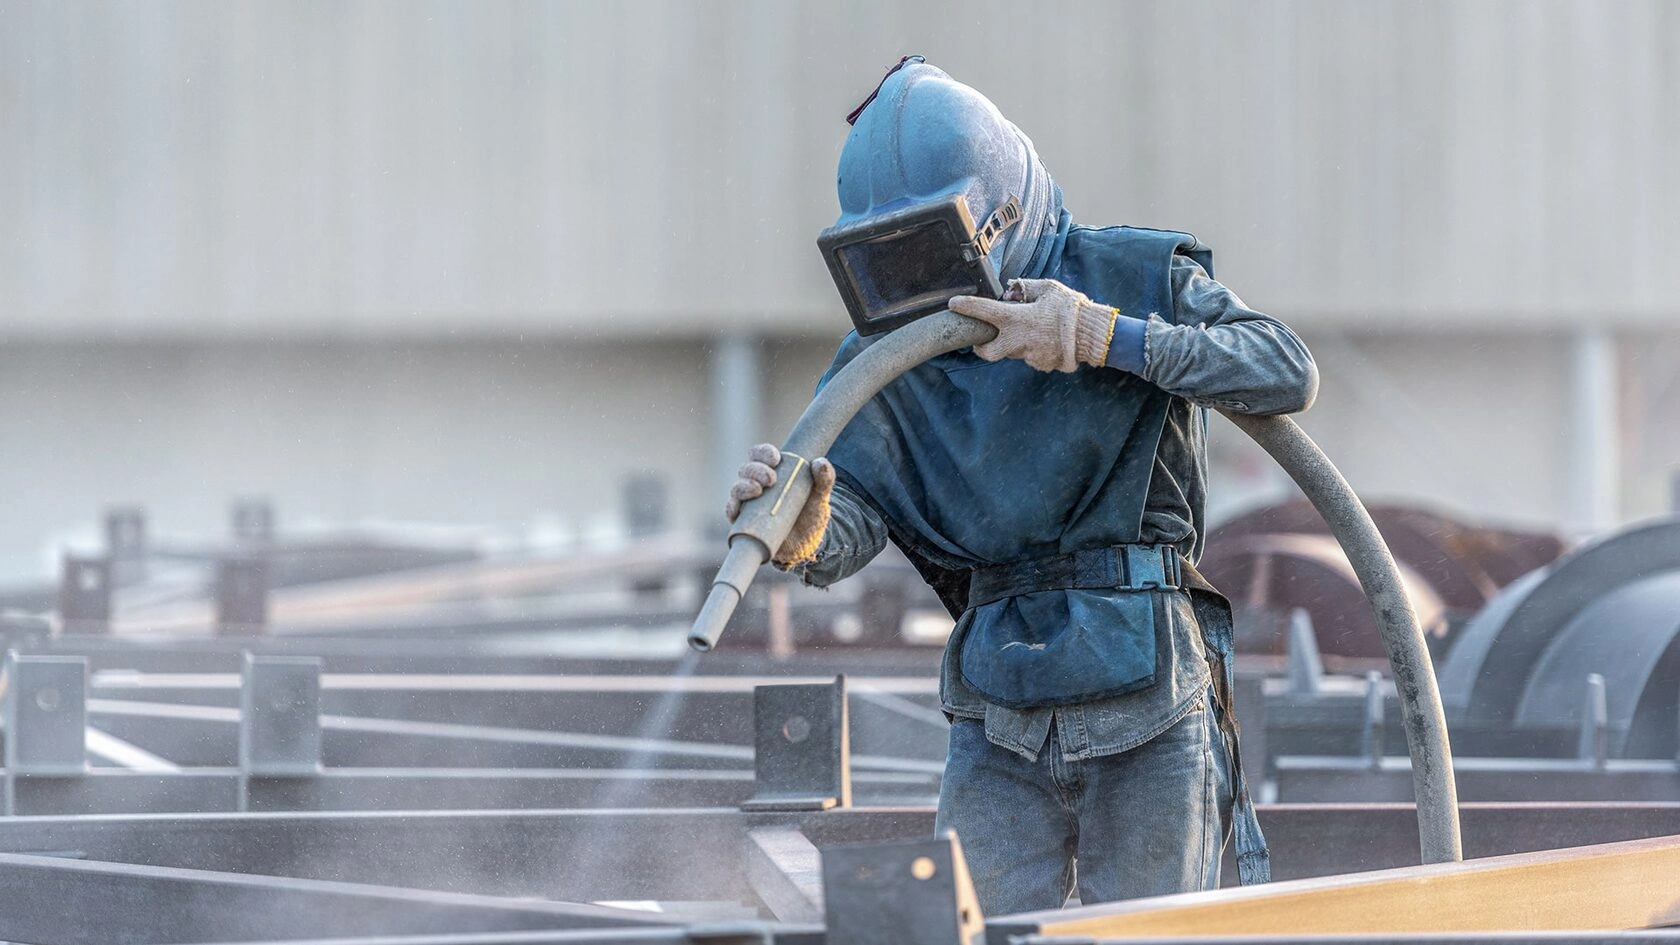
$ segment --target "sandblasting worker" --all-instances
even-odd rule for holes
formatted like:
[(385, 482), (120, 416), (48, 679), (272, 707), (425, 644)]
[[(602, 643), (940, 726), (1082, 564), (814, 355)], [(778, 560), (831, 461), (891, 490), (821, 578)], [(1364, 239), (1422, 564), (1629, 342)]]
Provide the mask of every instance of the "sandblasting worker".
[[(1029, 140), (982, 95), (914, 56), (905, 58), (855, 113), (837, 170), (841, 225), (960, 194), (973, 218), (1003, 230), (984, 255), (1005, 290), (1000, 300), (969, 295), (949, 299), (950, 310), (997, 326), (994, 341), (931, 359), (895, 380), (861, 410), (826, 457), (813, 462), (813, 494), (773, 563), (820, 587), (852, 575), (893, 540), (958, 618), (944, 656), (940, 693), (951, 728), (936, 825), (958, 832), (982, 908), (989, 915), (1059, 908), (1075, 888), (1084, 903), (1214, 888), (1225, 839), (1233, 829), (1243, 882), (1269, 878), (1267, 855), (1236, 757), (1229, 687), (1233, 657), (1229, 604), (1193, 570), (1202, 548), (1207, 407), (1261, 415), (1305, 410), (1317, 392), (1316, 365), (1297, 335), (1277, 320), (1251, 309), (1212, 277), (1212, 255), (1187, 233), (1075, 224)], [(841, 291), (887, 293), (938, 275), (900, 251), (860, 261)], [(765, 443), (755, 448), (731, 491), (728, 515), (775, 483), (780, 452)], [(854, 332), (843, 341), (824, 383), (869, 343)]]

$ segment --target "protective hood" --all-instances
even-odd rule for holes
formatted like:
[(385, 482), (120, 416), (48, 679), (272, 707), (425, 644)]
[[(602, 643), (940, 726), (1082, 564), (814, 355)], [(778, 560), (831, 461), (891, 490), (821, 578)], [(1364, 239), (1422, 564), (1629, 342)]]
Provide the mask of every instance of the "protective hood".
[(1003, 116), (988, 98), (913, 55), (891, 71), (871, 99), (858, 111), (838, 162), (837, 187), (841, 213), (835, 225), (850, 224), (915, 203), (961, 193), (974, 221), (982, 221), (1014, 195), (1021, 202), (1023, 217), (991, 250), (990, 256), (1002, 280), (1039, 275), (1046, 264), (1062, 213), (1062, 194), (1040, 161), (1029, 138)]

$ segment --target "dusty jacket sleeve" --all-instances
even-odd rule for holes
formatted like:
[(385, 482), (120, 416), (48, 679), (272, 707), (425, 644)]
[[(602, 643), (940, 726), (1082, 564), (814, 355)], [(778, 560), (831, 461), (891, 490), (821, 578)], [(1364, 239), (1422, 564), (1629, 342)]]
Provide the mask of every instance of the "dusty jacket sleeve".
[(1282, 322), (1247, 307), (1237, 295), (1210, 277), (1193, 259), (1175, 256), (1172, 272), (1176, 324), (1151, 315), (1145, 332), (1142, 376), (1155, 385), (1200, 405), (1246, 414), (1286, 414), (1308, 409), (1316, 395), (1319, 375), (1312, 356), (1298, 336)]
[(792, 568), (806, 585), (825, 587), (854, 574), (881, 552), (887, 541), (887, 527), (876, 512), (842, 483), (837, 483), (830, 498), (831, 517), (814, 561)]

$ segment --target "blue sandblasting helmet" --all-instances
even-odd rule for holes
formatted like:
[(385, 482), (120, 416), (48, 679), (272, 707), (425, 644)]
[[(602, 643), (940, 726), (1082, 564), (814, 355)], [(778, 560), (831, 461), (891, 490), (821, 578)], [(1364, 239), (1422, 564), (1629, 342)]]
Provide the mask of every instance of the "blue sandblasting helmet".
[(1045, 263), (1062, 211), (1060, 192), (1039, 160), (1030, 140), (981, 94), (914, 55), (903, 60), (849, 119), (854, 122), (839, 159), (837, 185), (841, 214), (818, 240), (843, 298), (861, 333), (886, 330), (943, 308), (948, 298), (962, 293), (997, 296), (1008, 279), (1036, 275)]

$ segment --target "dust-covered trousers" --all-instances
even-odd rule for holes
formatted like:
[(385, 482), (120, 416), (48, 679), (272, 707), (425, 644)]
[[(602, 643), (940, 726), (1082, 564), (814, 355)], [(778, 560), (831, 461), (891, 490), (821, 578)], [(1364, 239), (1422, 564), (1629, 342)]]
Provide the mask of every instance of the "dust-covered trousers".
[(1210, 691), (1166, 731), (1126, 752), (1070, 759), (1054, 729), (1035, 761), (987, 739), (982, 720), (961, 718), (953, 720), (937, 818), (938, 830), (956, 830), (984, 913), (992, 916), (1062, 907), (1076, 887), (1082, 902), (1090, 903), (1214, 888), (1219, 885), (1220, 859), (1228, 833), (1232, 793), (1231, 762), (1213, 711)]

